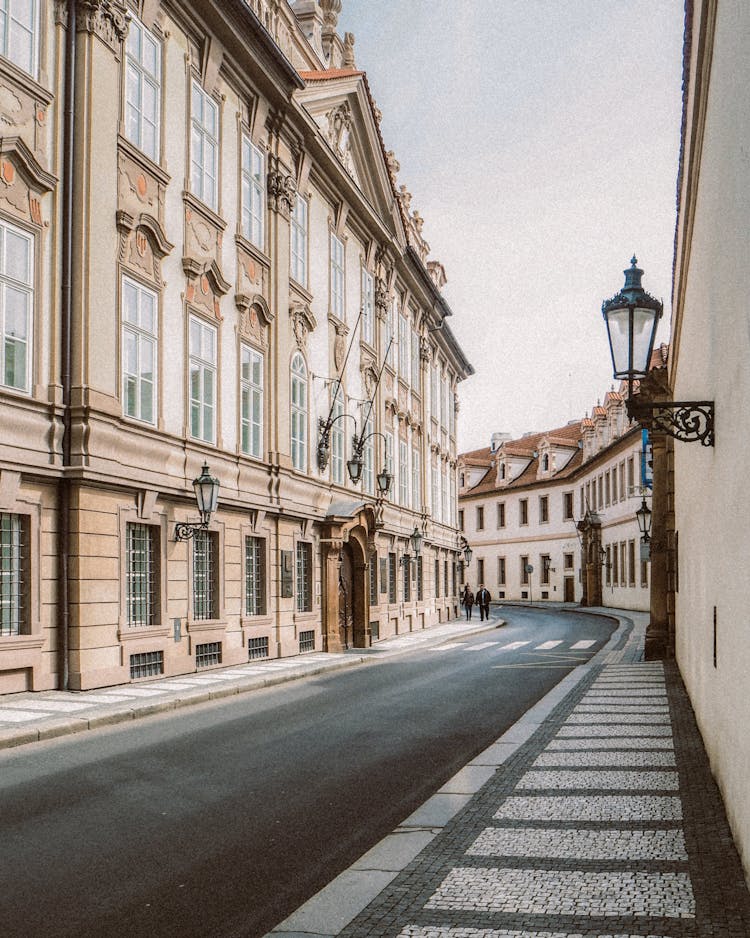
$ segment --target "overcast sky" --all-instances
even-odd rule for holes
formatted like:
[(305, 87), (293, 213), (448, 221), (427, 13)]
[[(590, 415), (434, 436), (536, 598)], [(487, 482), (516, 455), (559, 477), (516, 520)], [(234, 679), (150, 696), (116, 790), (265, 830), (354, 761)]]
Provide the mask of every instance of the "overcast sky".
[(344, 0), (337, 30), (354, 32), (356, 65), (365, 70), (382, 118), (383, 139), (400, 163), (399, 180), (413, 195), (411, 206), (425, 218), (423, 234), (431, 247), (431, 258), (443, 262), (449, 280), (443, 292), (454, 313), (450, 325), (477, 373), (460, 386), (459, 452), (486, 446), (494, 430), (521, 434), (555, 427), (584, 416), (611, 387), (611, 365), (601, 313), (601, 301), (619, 291), (633, 252), (645, 271), (643, 286), (666, 303), (659, 341), (668, 340), (681, 98), (683, 0)]

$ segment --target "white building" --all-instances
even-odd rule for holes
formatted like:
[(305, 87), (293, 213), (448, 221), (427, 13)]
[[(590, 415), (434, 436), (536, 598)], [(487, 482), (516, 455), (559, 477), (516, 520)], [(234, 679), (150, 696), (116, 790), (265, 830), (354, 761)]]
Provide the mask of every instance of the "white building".
[(560, 601), (643, 610), (649, 607), (649, 563), (641, 557), (640, 535), (635, 514), (642, 501), (643, 441), (641, 431), (627, 420), (622, 394), (610, 390), (591, 416), (563, 427), (510, 440), (507, 434), (494, 434), (491, 447), (459, 455), (459, 526), (474, 552), (471, 566), (461, 573), (475, 590), (483, 582), (496, 600)]

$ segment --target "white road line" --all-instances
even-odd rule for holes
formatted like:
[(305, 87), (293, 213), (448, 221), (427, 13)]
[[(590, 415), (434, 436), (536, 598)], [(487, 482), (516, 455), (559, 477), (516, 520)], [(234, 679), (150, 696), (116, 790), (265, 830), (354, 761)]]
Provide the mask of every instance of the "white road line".
[(466, 646), (466, 642), (454, 642), (452, 643), (446, 643), (442, 645), (429, 649), (431, 651), (442, 651), (451, 650), (455, 648)]
[(534, 650), (550, 650), (562, 644), (562, 640), (551, 640), (537, 646), (536, 645)]
[(465, 649), (467, 651), (477, 651), (496, 646), (500, 643), (495, 641), (489, 641), (491, 642), (486, 642), (475, 645), (470, 646)]
[(584, 640), (578, 642), (571, 646), (571, 650), (585, 649), (589, 648), (596, 644), (596, 640)]
[(530, 641), (516, 641), (502, 646), (500, 650), (513, 650), (530, 644)]

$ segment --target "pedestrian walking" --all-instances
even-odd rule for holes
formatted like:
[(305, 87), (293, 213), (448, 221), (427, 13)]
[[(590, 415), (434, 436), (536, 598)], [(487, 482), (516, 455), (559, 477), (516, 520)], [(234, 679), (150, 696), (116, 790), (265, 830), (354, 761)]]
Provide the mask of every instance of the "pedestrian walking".
[(471, 620), (472, 609), (474, 602), (474, 594), (466, 583), (462, 596), (462, 604), (464, 605), (466, 612), (466, 619)]
[(484, 585), (485, 584), (480, 584), (476, 599), (480, 609), (480, 620), (489, 619), (489, 607), (491, 599), (491, 595)]

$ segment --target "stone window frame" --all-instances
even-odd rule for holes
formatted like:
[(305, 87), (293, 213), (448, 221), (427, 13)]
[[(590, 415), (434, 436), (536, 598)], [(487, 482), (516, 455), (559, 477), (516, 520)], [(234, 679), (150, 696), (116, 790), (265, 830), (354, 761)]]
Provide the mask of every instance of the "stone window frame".
[(41, 618), (42, 602), (41, 598), (42, 584), (42, 504), (19, 498), (19, 491), (21, 476), (20, 472), (3, 469), (0, 473), (0, 513), (14, 515), (24, 519), (28, 541), (28, 556), (26, 561), (27, 581), (26, 595), (27, 611), (27, 622), (25, 631), (10, 635), (0, 636), (0, 665), (2, 665), (5, 651), (9, 654), (23, 650), (40, 650), (45, 642)]
[[(118, 302), (120, 326), (119, 331), (119, 372), (120, 378), (118, 392), (121, 397), (121, 406), (122, 416), (127, 420), (134, 420), (140, 425), (155, 427), (159, 426), (161, 422), (160, 372), (162, 343), (162, 291), (155, 288), (153, 284), (140, 278), (128, 269), (121, 268), (120, 273)], [(147, 420), (140, 416), (127, 413), (125, 408), (126, 402), (124, 382), (125, 374), (124, 332), (129, 328), (140, 335), (147, 333), (140, 326), (134, 327), (125, 321), (124, 287), (127, 279), (139, 290), (152, 294), (155, 299), (155, 329), (150, 335), (154, 342), (154, 346), (153, 415), (152, 420)]]
[[(118, 641), (123, 642), (137, 642), (144, 639), (165, 638), (170, 634), (170, 625), (168, 617), (168, 573), (167, 546), (169, 539), (169, 525), (170, 519), (166, 510), (156, 508), (156, 492), (143, 491), (138, 494), (135, 505), (120, 505), (118, 513), (119, 602), (118, 619)], [(127, 619), (127, 530), (129, 524), (142, 524), (158, 529), (158, 555), (159, 621), (150, 626), (130, 626)]]
[[(245, 338), (241, 338), (239, 344), (239, 405), (238, 409), (239, 425), (239, 444), (238, 448), (241, 455), (252, 459), (263, 460), (265, 452), (265, 440), (266, 422), (265, 418), (266, 398), (266, 357), (263, 350)], [(259, 409), (260, 419), (260, 439), (258, 452), (253, 451), (252, 444), (246, 449), (244, 445), (244, 431), (246, 424), (252, 429), (253, 423), (252, 419), (246, 421), (245, 408), (245, 392), (247, 388), (251, 394), (259, 389), (260, 401)], [(254, 384), (252, 380), (246, 380), (243, 376), (245, 352), (260, 359), (261, 381), (259, 386)], [(252, 432), (248, 438), (252, 440)]]
[(2, 241), (5, 245), (7, 232), (12, 231), (28, 242), (29, 273), (28, 282), (21, 281), (4, 272), (0, 279), (4, 289), (6, 284), (15, 286), (28, 293), (26, 351), (25, 357), (26, 363), (23, 388), (5, 383), (4, 335), (5, 337), (5, 302), (2, 306), (3, 317), (0, 332), (0, 337), (3, 341), (3, 357), (0, 363), (0, 392), (30, 397), (33, 393), (38, 361), (37, 346), (41, 338), (41, 329), (37, 328), (37, 305), (39, 301), (39, 246), (35, 231), (30, 227), (19, 223), (19, 219), (12, 219), (3, 213), (0, 217), (0, 227), (3, 231)]
[[(246, 129), (240, 133), (240, 227), (242, 235), (248, 242), (261, 251), (265, 252), (267, 226), (266, 219), (267, 152), (253, 141), (250, 134)], [(253, 165), (257, 156), (260, 163), (260, 181), (255, 181)], [(250, 195), (249, 206), (246, 199), (245, 186), (247, 182)], [(246, 153), (250, 154), (250, 169), (246, 165)], [(259, 227), (257, 240), (253, 220)], [(249, 215), (250, 223), (249, 230), (246, 224), (246, 215)], [(259, 199), (259, 207), (255, 202)]]
[[(163, 152), (164, 135), (162, 126), (163, 122), (165, 87), (165, 62), (163, 37), (143, 21), (136, 11), (130, 11), (130, 23), (124, 44), (122, 74), (122, 110), (121, 133), (139, 152), (156, 165), (161, 165)], [(156, 130), (156, 144), (153, 154), (144, 148), (142, 141), (133, 139), (128, 132), (128, 65), (132, 63), (136, 72), (145, 74), (147, 80), (158, 79), (155, 98), (157, 110), (155, 126)], [(134, 25), (149, 36), (158, 49), (158, 76), (148, 72), (141, 62), (134, 60), (128, 49)]]
[[(204, 88), (199, 76), (191, 71), (189, 75), (188, 92), (188, 116), (187, 127), (188, 143), (187, 150), (188, 160), (187, 189), (193, 197), (216, 214), (221, 215), (221, 169), (222, 109), (220, 100)], [(201, 192), (196, 191), (193, 171), (194, 144), (193, 131), (197, 128), (201, 133), (201, 140), (207, 139), (213, 141), (216, 147), (216, 174), (210, 200), (206, 198), (204, 181), (205, 166), (201, 163)], [(196, 92), (203, 103), (215, 107), (216, 121), (216, 136), (211, 136), (209, 128), (200, 123), (194, 115), (194, 96)]]
[[(290, 455), (293, 470), (300, 472), (307, 472), (309, 464), (310, 438), (309, 428), (310, 416), (310, 383), (309, 370), (304, 354), (299, 350), (295, 350), (292, 355), (290, 363), (290, 407), (289, 412), (290, 426)], [(300, 387), (304, 388), (304, 408), (294, 403), (295, 396), (294, 391), (295, 381), (299, 382)], [(304, 431), (302, 435), (294, 433), (295, 421), (295, 413), (301, 421), (300, 425)], [(298, 360), (302, 363), (303, 371), (295, 371), (294, 364)], [(295, 460), (295, 439), (297, 443), (297, 451), (302, 451)]]
[[(294, 208), (290, 214), (290, 278), (306, 290), (308, 285), (309, 275), (309, 199), (297, 191)], [(295, 251), (295, 231), (302, 240), (303, 252)], [(297, 218), (298, 208), (304, 204), (304, 225)], [(303, 277), (296, 276), (302, 272)]]
[[(186, 437), (201, 443), (222, 448), (220, 431), (221, 423), (220, 395), (221, 379), (220, 357), (221, 349), (221, 336), (219, 323), (212, 322), (191, 307), (186, 318), (186, 345), (188, 364), (186, 371)], [(192, 416), (193, 406), (191, 368), (191, 363), (194, 358), (198, 362), (202, 361), (209, 365), (209, 361), (193, 354), (191, 338), (191, 324), (195, 321), (202, 330), (208, 329), (214, 331), (215, 341), (215, 358), (213, 365), (215, 380), (214, 390), (213, 425), (213, 432), (211, 440), (204, 435), (197, 435), (193, 433), (193, 423)], [(203, 417), (201, 416), (201, 427), (203, 427)], [(201, 384), (203, 389), (203, 380)]]
[[(345, 239), (337, 234), (334, 230), (330, 228), (329, 235), (329, 308), (330, 314), (342, 323), (346, 323), (346, 246)], [(337, 257), (339, 246), (340, 248), (340, 264)]]
[[(29, 70), (15, 58), (10, 55), (10, 36), (7, 27), (0, 50), (0, 55), (22, 72), (35, 80), (39, 79), (41, 68), (41, 39), (43, 31), (42, 25), (45, 21), (42, 17), (43, 0), (31, 0), (34, 4), (33, 22), (31, 27), (32, 49), (32, 61), (31, 66)], [(8, 0), (9, 6), (7, 17), (8, 22), (12, 17), (12, 5), (15, 0)]]

